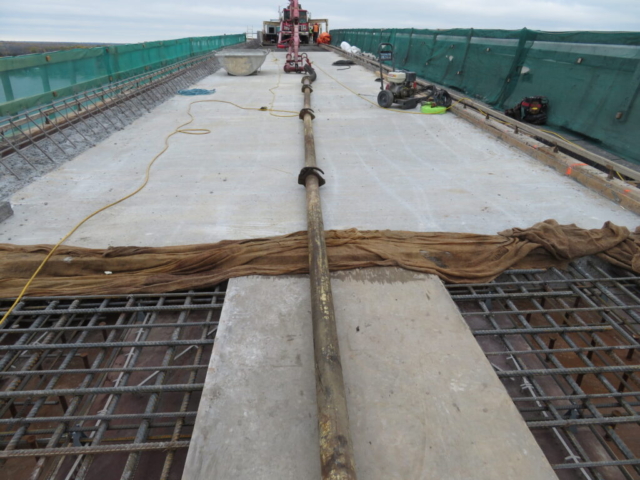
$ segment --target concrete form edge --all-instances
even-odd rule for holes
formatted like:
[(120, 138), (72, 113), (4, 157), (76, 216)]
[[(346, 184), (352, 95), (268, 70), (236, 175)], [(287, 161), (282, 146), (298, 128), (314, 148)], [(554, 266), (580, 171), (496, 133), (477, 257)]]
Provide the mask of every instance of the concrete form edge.
[(595, 168), (585, 164), (570, 156), (560, 152), (555, 152), (553, 147), (548, 146), (531, 138), (526, 135), (518, 134), (506, 129), (501, 129), (501, 125), (486, 119), (483, 115), (474, 113), (461, 107), (455, 107), (454, 110), (457, 115), (519, 150), (553, 168), (560, 173), (571, 178), (596, 193), (635, 213), (640, 215), (640, 191), (627, 183), (615, 178), (609, 179), (606, 174)]

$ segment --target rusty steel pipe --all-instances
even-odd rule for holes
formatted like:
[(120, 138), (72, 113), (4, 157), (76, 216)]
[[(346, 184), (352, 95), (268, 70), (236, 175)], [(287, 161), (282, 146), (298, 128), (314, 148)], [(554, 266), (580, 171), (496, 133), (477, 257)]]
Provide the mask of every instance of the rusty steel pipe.
[[(321, 470), (322, 480), (356, 480), (353, 452), (349, 429), (348, 414), (331, 285), (320, 196), (320, 178), (317, 173), (311, 173), (303, 180), (306, 190), (308, 229), (309, 261), (315, 365), (316, 369), (316, 384)], [(312, 77), (306, 76), (302, 78), (304, 98), (304, 107), (300, 114), (304, 124), (305, 168), (317, 168), (314, 136), (312, 123), (314, 116), (311, 107)]]

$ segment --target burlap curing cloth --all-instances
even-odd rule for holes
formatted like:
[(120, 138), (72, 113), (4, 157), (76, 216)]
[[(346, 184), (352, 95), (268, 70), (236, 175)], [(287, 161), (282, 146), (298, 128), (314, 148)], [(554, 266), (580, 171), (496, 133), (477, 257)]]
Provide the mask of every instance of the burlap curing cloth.
[[(632, 235), (628, 229), (608, 222), (600, 229), (587, 230), (571, 225), (559, 225), (555, 220), (548, 220), (526, 229), (515, 228), (495, 235), (483, 235), (452, 233), (421, 233), (398, 231), (359, 231), (355, 229), (325, 232), (331, 271), (380, 266), (395, 266), (418, 272), (434, 274), (451, 283), (488, 282), (509, 268), (536, 268), (561, 267), (569, 261), (586, 255), (596, 255), (617, 266), (640, 273), (640, 228)], [(288, 235), (269, 238), (221, 242), (210, 244), (155, 248), (145, 247), (119, 247), (102, 250), (63, 246), (59, 248), (29, 289), (29, 296), (158, 293), (210, 287), (230, 278), (251, 275), (308, 274), (307, 232), (298, 232)], [(25, 246), (0, 244), (0, 298), (16, 297), (52, 246), (47, 245)]]

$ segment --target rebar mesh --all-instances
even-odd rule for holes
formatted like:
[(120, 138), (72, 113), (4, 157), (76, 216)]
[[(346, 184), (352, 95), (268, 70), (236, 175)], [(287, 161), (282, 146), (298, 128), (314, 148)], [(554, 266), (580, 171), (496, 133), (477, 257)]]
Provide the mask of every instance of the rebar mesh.
[[(223, 285), (213, 291), (155, 295), (26, 298), (19, 305), (0, 334), (0, 461), (11, 479), (34, 478), (99, 478), (103, 479), (134, 478), (180, 478), (198, 406), (225, 293)], [(6, 311), (12, 299), (0, 299), (0, 310)]]
[(479, 343), (556, 472), (560, 479), (640, 479), (640, 298), (640, 277), (620, 272), (612, 273), (604, 266), (590, 260), (572, 264), (565, 270), (515, 270), (507, 272), (495, 281), (487, 284), (447, 285), (448, 289)]

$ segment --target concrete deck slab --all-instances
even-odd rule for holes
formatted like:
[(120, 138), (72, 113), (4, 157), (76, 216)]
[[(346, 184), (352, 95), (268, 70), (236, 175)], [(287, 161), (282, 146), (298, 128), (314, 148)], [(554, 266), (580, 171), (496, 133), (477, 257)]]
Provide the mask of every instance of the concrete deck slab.
[[(606, 219), (635, 229), (637, 217), (451, 114), (430, 116), (396, 114), (376, 108), (319, 72), (312, 101), (317, 117), (314, 124), (319, 165), (326, 173), (327, 185), (322, 188), (326, 228), (388, 229), (493, 233), (513, 226), (526, 227), (548, 218), (589, 228), (600, 227)], [(141, 194), (89, 221), (68, 243), (81, 246), (138, 245), (156, 246), (199, 243), (282, 234), (305, 229), (304, 189), (295, 183), (303, 161), (302, 123), (296, 118), (278, 118), (262, 112), (240, 110), (217, 102), (194, 105), (195, 122), (190, 127), (211, 129), (210, 136), (179, 135), (170, 139), (170, 150), (154, 165), (149, 185)], [(147, 163), (163, 148), (165, 136), (187, 119), (186, 109), (195, 98), (176, 96), (133, 124), (12, 196), (15, 215), (2, 224), (0, 241), (23, 244), (54, 243), (82, 217), (139, 186)], [(275, 108), (297, 111), (303, 106), (299, 75), (280, 75), (284, 53), (271, 53), (258, 76), (231, 77), (221, 70), (194, 86), (218, 90), (211, 98), (259, 108), (273, 99), (269, 89), (279, 84)], [(378, 86), (374, 74), (360, 67), (339, 71), (330, 64), (341, 57), (331, 53), (310, 53), (316, 64), (356, 91), (375, 99)]]
[[(334, 274), (332, 279), (356, 466), (359, 478), (369, 480), (485, 480), (506, 479), (549, 480), (557, 478), (440, 281), (435, 277), (394, 269), (375, 268)], [(279, 480), (320, 479), (316, 417), (314, 369), (308, 276), (244, 278), (231, 279), (182, 480)]]

